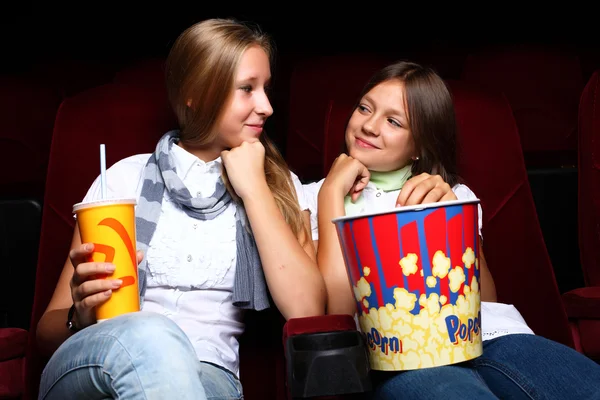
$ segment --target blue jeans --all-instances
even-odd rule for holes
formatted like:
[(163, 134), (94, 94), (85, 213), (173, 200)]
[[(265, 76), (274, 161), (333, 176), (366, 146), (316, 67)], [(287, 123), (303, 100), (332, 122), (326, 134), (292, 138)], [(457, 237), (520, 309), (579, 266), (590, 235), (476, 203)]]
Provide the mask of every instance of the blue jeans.
[(209, 363), (200, 362), (191, 343), (183, 331), (170, 319), (159, 314), (141, 311), (111, 319), (84, 329), (67, 339), (52, 356), (42, 374), (39, 399), (155, 399), (243, 399), (241, 384), (235, 375), (225, 369)]
[(468, 398), (489, 399), (600, 399), (600, 365), (570, 348), (539, 336), (522, 334), (515, 334), (501, 337), (484, 342), (484, 353), (479, 358), (459, 364), (397, 373), (373, 372), (375, 390), (372, 395), (373, 399), (464, 399)]

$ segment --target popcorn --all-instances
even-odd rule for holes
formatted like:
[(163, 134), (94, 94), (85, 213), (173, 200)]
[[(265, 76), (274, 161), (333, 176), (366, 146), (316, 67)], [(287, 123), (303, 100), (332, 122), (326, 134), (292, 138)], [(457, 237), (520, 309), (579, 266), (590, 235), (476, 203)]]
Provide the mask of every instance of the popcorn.
[(465, 265), (465, 266), (468, 270), (475, 262), (475, 255), (472, 248), (468, 247), (463, 255), (462, 260)]
[(418, 257), (415, 253), (410, 253), (404, 257), (400, 260), (399, 264), (401, 267), (404, 275), (407, 276), (414, 274), (417, 270), (418, 268), (416, 262), (417, 264)]
[(430, 276), (426, 278), (426, 283), (428, 287), (433, 288), (437, 285), (437, 281), (435, 277), (434, 276)]
[[(378, 370), (407, 370), (459, 363), (482, 355), (480, 301), (478, 274), (473, 275), (470, 284), (463, 287), (462, 293), (457, 293), (466, 279), (463, 267), (457, 266), (450, 269), (449, 259), (441, 251), (437, 251), (432, 259), (433, 275), (426, 278), (426, 287), (435, 288), (439, 282), (437, 278), (448, 277), (449, 293), (456, 293), (455, 304), (450, 304), (447, 296), (433, 292), (428, 295), (424, 293), (418, 297), (404, 288), (393, 288), (393, 295), (395, 302), (378, 308), (372, 307), (369, 310), (366, 298), (372, 294), (368, 281), (363, 276), (353, 288), (357, 301), (363, 303), (365, 311), (358, 317), (361, 329), (366, 334), (372, 365)], [(416, 258), (408, 255), (399, 262), (404, 274), (416, 272)], [(468, 248), (463, 255), (463, 260), (469, 261), (467, 269), (474, 264), (472, 249)], [(415, 305), (418, 313), (414, 313)]]
[(462, 267), (461, 267), (456, 266), (448, 275), (448, 276), (450, 283), (450, 290), (453, 292), (457, 292), (460, 288), (463, 282), (464, 283), (466, 278)]
[(412, 293), (408, 292), (405, 288), (395, 288), (394, 291), (394, 298), (396, 301), (395, 307), (398, 309), (409, 311), (413, 309), (415, 305), (416, 300), (416, 296)]
[(449, 258), (445, 256), (445, 254), (439, 249), (434, 255), (432, 262), (433, 266), (432, 272), (434, 276), (441, 278), (445, 278), (451, 266), (451, 262)]
[(354, 291), (355, 297), (358, 302), (360, 302), (363, 298), (368, 297), (371, 295), (371, 287), (370, 285), (364, 277), (363, 277), (358, 281), (358, 285), (354, 286)]

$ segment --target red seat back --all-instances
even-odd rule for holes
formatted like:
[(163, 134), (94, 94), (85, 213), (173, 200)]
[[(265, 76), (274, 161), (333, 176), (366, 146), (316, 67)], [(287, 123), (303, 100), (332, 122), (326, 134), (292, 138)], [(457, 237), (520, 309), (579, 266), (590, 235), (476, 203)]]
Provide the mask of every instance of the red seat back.
[[(92, 182), (99, 175), (99, 144), (106, 143), (107, 167), (123, 158), (138, 153), (152, 152), (162, 134), (176, 126), (172, 113), (167, 103), (149, 103), (146, 91), (125, 85), (108, 84), (82, 92), (64, 101), (57, 114), (50, 154), (43, 211), (35, 294), (30, 331), (35, 333), (38, 322), (49, 302), (68, 253), (73, 232), (74, 222), (72, 215), (72, 205), (83, 198)], [(36, 398), (41, 370), (46, 360), (38, 354), (33, 333), (29, 338), (27, 361), (27, 398)]]
[(479, 53), (470, 54), (465, 63), (462, 75), (462, 80), (497, 91), (503, 92), (510, 103), (520, 135), (522, 147), (528, 163), (533, 166), (560, 166), (556, 163), (574, 162), (576, 153), (576, 132), (578, 99), (583, 85), (580, 61), (576, 55), (556, 49), (549, 49), (536, 46), (526, 46), (522, 45), (491, 50)]
[(2, 154), (0, 158), (0, 196), (33, 196), (41, 200), (43, 192), (54, 119), (61, 100), (60, 96), (52, 87), (41, 84), (37, 84), (19, 76), (1, 76), (0, 81), (0, 147)]
[(579, 218), (579, 240), (581, 260), (586, 286), (600, 286), (600, 69), (593, 74), (585, 87), (581, 96), (579, 108), (579, 141), (578, 145), (579, 163), (578, 167), (579, 183), (579, 205), (578, 210)]
[(518, 130), (509, 103), (503, 95), (478, 89), (463, 82), (448, 82), (454, 99), (459, 134), (458, 139), (458, 171), (468, 185), (481, 200), (483, 211), (483, 232), (485, 255), (497, 288), (498, 301), (515, 305), (535, 333), (568, 345), (573, 346), (566, 315), (562, 303), (552, 267), (539, 224), (520, 145)]

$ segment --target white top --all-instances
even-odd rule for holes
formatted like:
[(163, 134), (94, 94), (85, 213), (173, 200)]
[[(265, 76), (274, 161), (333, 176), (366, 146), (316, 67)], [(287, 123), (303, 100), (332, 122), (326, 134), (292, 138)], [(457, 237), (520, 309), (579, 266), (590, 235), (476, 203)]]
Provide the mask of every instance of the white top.
[[(239, 376), (239, 336), (244, 332), (243, 310), (233, 306), (232, 301), (236, 262), (236, 222), (235, 217), (236, 205), (232, 202), (224, 212), (212, 220), (197, 220), (190, 217), (171, 200), (169, 194), (165, 191), (160, 218), (147, 251), (149, 270), (143, 310), (155, 312), (169, 317), (186, 333), (192, 344), (199, 360), (211, 362), (224, 367)], [(208, 197), (214, 193), (217, 181), (221, 173), (221, 158), (207, 163), (176, 145), (171, 148), (177, 174), (191, 193)], [(151, 154), (139, 154), (119, 161), (106, 171), (107, 193), (108, 198), (139, 198), (143, 180), (143, 170)], [(102, 198), (99, 176), (92, 185), (83, 201), (89, 201)], [(302, 186), (296, 175), (291, 174), (303, 210), (308, 208), (304, 202)]]
[[(521, 333), (533, 334), (532, 330), (528, 327), (520, 313), (513, 305), (491, 302), (481, 302), (482, 334), (482, 339), (487, 340), (508, 334)], [(384, 212), (394, 208), (399, 194), (399, 190), (387, 192), (377, 189), (373, 183), (369, 182), (363, 191), (364, 201), (356, 204), (362, 204), (362, 208), (357, 212), (361, 214), (368, 213)], [(320, 181), (303, 185), (304, 193), (303, 197), (308, 204), (311, 215), (311, 227), (313, 240), (318, 240), (318, 193), (325, 179)], [(478, 198), (466, 185), (458, 184), (452, 189), (459, 200), (474, 200)], [(478, 208), (479, 220), (479, 233), (481, 237), (482, 219), (482, 209), (480, 204)]]

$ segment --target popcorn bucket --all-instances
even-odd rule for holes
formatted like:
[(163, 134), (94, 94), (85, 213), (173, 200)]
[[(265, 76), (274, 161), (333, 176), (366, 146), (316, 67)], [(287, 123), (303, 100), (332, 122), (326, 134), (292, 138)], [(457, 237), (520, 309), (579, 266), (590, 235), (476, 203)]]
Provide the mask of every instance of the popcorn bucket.
[(343, 217), (334, 219), (348, 274), (356, 302), (360, 329), (366, 336), (372, 369), (383, 371), (401, 371), (453, 364), (476, 358), (483, 353), (481, 330), (478, 222), (478, 200), (451, 201), (396, 208), (383, 212)]

